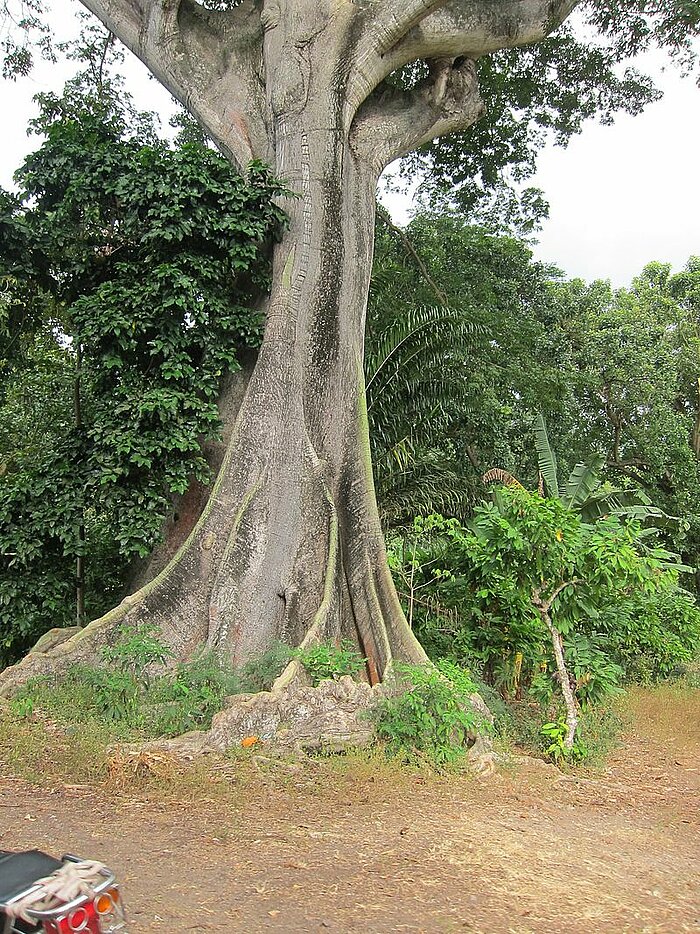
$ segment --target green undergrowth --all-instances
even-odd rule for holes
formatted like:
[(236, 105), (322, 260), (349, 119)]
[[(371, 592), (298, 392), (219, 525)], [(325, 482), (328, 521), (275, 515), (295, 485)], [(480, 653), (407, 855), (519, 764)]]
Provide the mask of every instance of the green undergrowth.
[(4, 776), (11, 776), (40, 784), (62, 781), (72, 782), (77, 784), (102, 782), (107, 777), (107, 750), (114, 737), (112, 732), (105, 726), (93, 721), (79, 724), (66, 724), (64, 728), (39, 716), (19, 717), (9, 707), (0, 708), (0, 770)]
[(366, 666), (366, 659), (360, 655), (349, 641), (343, 640), (338, 646), (327, 643), (322, 643), (303, 649), (297, 649), (291, 654), (300, 660), (312, 682), (313, 686), (317, 686), (322, 680), (335, 679), (346, 675), (355, 676)]
[(494, 716), (495, 745), (502, 751), (512, 750), (551, 761), (558, 765), (583, 765), (587, 767), (597, 767), (603, 764), (606, 758), (618, 745), (620, 735), (625, 725), (624, 705), (618, 697), (601, 706), (586, 706), (578, 711), (579, 720), (573, 751), (565, 750), (564, 742), (568, 733), (563, 709), (556, 705), (544, 705), (528, 696), (518, 700), (505, 701), (494, 691), (481, 686), (480, 690)]
[(201, 651), (188, 661), (171, 665), (171, 653), (163, 644), (154, 627), (131, 627), (124, 630), (116, 644), (103, 649), (100, 666), (75, 665), (58, 676), (31, 679), (12, 700), (12, 710), (18, 717), (29, 718), (36, 710), (63, 723), (93, 723), (108, 731), (114, 740), (176, 736), (192, 730), (209, 728), (213, 715), (224, 707), (226, 696), (267, 691), (292, 659), (300, 659), (314, 687), (322, 680), (357, 674), (366, 662), (348, 642), (338, 646), (322, 644), (304, 650), (291, 648), (279, 643), (236, 670), (209, 651)]
[[(679, 676), (650, 684), (628, 684), (624, 691), (618, 691), (597, 704), (580, 704), (578, 712), (579, 719), (574, 752), (570, 755), (562, 750), (560, 741), (566, 736), (563, 707), (551, 701), (546, 702), (525, 692), (519, 700), (505, 700), (499, 692), (482, 682), (478, 682), (478, 690), (494, 716), (494, 743), (502, 751), (513, 750), (552, 761), (561, 766), (570, 765), (596, 769), (604, 765), (609, 756), (619, 747), (622, 735), (633, 723), (640, 722), (645, 731), (651, 730), (655, 723), (672, 724), (666, 732), (680, 738), (678, 746), (700, 744), (700, 734), (696, 725), (700, 720), (700, 681), (697, 662), (683, 671)], [(559, 729), (542, 729), (548, 725)]]
[(117, 740), (174, 736), (196, 729), (208, 729), (215, 713), (223, 708), (226, 696), (268, 690), (292, 657), (291, 650), (279, 644), (235, 671), (210, 652), (200, 652), (189, 661), (163, 668), (170, 660), (171, 653), (163, 645), (156, 630), (150, 627), (126, 628), (115, 645), (103, 649), (101, 666), (76, 665), (56, 676), (32, 679), (18, 692), (11, 704), (12, 712), (28, 720), (37, 711), (61, 723), (92, 724), (108, 732), (112, 739)]
[(406, 762), (426, 763), (437, 769), (456, 767), (463, 763), (468, 749), (477, 733), (491, 731), (491, 725), (472, 705), (469, 698), (477, 692), (477, 687), (469, 672), (443, 659), (432, 666), (397, 666), (395, 670), (398, 690), (381, 701), (374, 714), (377, 736), (388, 755)]
[[(26, 684), (14, 698), (6, 712), (26, 728), (18, 731), (19, 759), (30, 769), (34, 756), (22, 754), (26, 742), (33, 749), (37, 733), (49, 723), (59, 725), (69, 747), (75, 735), (78, 760), (99, 761), (100, 755), (83, 756), (80, 747), (86, 743), (104, 744), (178, 735), (192, 730), (209, 728), (213, 715), (224, 707), (227, 696), (268, 690), (292, 658), (301, 661), (312, 684), (360, 673), (366, 662), (349, 642), (316, 645), (301, 651), (279, 644), (235, 671), (210, 652), (202, 652), (186, 662), (174, 664), (155, 627), (127, 627), (114, 644), (103, 649), (100, 666), (75, 665), (59, 675), (34, 679)], [(442, 769), (459, 766), (476, 733), (491, 727), (474, 709), (468, 698), (478, 689), (468, 672), (447, 661), (424, 667), (396, 666), (394, 687), (373, 710), (378, 745), (384, 758)]]

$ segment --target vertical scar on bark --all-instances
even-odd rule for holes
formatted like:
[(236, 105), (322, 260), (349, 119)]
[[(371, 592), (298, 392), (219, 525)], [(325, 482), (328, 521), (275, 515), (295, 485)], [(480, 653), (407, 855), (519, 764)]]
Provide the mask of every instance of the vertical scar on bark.
[[(235, 545), (241, 523), (253, 499), (262, 487), (262, 479), (258, 479), (245, 494), (235, 515), (230, 532), (219, 563), (219, 570), (214, 581), (213, 591), (216, 592), (221, 577), (226, 571), (228, 560)], [(219, 607), (214, 603), (210, 603), (208, 612), (209, 628), (209, 640), (216, 645), (224, 644), (227, 638), (229, 625), (224, 614), (221, 614)]]
[(293, 244), (285, 264), (282, 275), (282, 285), (286, 293), (291, 292), (292, 278), (292, 271), (294, 266), (296, 251), (296, 245)]
[(365, 659), (365, 663), (369, 684), (373, 686), (381, 682), (381, 678), (377, 666), (377, 652), (376, 645), (373, 638), (368, 634), (364, 635), (356, 622), (356, 632), (359, 646), (361, 653)]
[(339, 543), (339, 527), (337, 511), (329, 488), (326, 483), (322, 481), (324, 495), (329, 505), (330, 512), (329, 523), (329, 542), (323, 596), (321, 603), (312, 623), (312, 628), (320, 633), (326, 622), (332, 602), (337, 570), (337, 562)]

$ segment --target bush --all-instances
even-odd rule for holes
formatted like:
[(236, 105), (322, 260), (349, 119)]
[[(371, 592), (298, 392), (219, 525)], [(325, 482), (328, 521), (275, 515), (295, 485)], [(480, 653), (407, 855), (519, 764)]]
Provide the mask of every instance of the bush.
[(400, 686), (406, 688), (401, 693), (383, 699), (375, 712), (377, 736), (384, 743), (388, 754), (409, 760), (415, 758), (426, 760), (438, 768), (453, 765), (463, 757), (477, 728), (483, 730), (488, 728), (486, 723), (473, 707), (469, 697), (476, 692), (476, 686), (468, 672), (444, 660), (433, 667), (397, 666), (396, 671)]
[(391, 564), (417, 635), (432, 658), (448, 657), (475, 670), (506, 699), (517, 700), (530, 691), (546, 704), (557, 685), (549, 624), (563, 637), (565, 658), (581, 705), (599, 704), (615, 694), (625, 679), (655, 679), (669, 676), (700, 653), (700, 611), (691, 596), (680, 587), (677, 559), (658, 545), (636, 521), (623, 522), (612, 514), (589, 522), (559, 500), (544, 498), (524, 490), (503, 488), (493, 502), (478, 506), (469, 527), (437, 515), (416, 519), (412, 530), (390, 543)]
[(199, 653), (189, 661), (180, 663), (174, 672), (159, 677), (141, 699), (144, 727), (150, 735), (174, 736), (196, 729), (209, 728), (213, 715), (223, 708), (224, 699), (228, 694), (237, 693), (239, 680), (234, 671), (222, 664), (210, 650)]
[(690, 663), (700, 655), (700, 610), (690, 594), (679, 588), (666, 587), (657, 593), (635, 594), (628, 601), (608, 608), (594, 623), (604, 637), (611, 656), (624, 670), (624, 677), (632, 682), (651, 683), (674, 675), (678, 669)]
[(352, 643), (344, 640), (337, 646), (325, 643), (318, 644), (305, 649), (298, 649), (293, 652), (294, 657), (300, 660), (312, 682), (313, 686), (317, 686), (322, 680), (336, 679), (345, 675), (355, 675), (365, 666), (366, 660), (356, 650)]

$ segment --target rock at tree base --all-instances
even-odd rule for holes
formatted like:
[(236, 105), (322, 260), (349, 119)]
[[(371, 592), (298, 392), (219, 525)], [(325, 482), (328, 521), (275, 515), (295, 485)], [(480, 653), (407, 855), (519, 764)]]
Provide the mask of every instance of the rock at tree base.
[[(232, 748), (261, 748), (274, 755), (301, 754), (319, 752), (343, 752), (349, 749), (366, 747), (375, 739), (375, 729), (372, 713), (377, 704), (387, 695), (387, 687), (354, 681), (349, 675), (336, 680), (324, 680), (316, 687), (301, 685), (297, 679), (285, 687), (266, 692), (231, 696), (228, 700), (229, 706), (215, 716), (210, 732), (196, 731), (177, 737), (138, 744), (119, 745), (121, 749), (132, 755), (148, 750), (170, 753), (180, 758), (189, 759), (210, 753), (222, 753)], [(468, 760), (477, 774), (492, 774), (494, 767), (491, 739), (487, 734), (475, 733), (471, 738)], [(492, 716), (481, 698), (474, 694), (470, 699), (473, 707), (483, 720), (492, 722)]]
[(384, 694), (382, 687), (354, 681), (349, 675), (336, 680), (322, 681), (316, 688), (301, 686), (295, 683), (282, 690), (230, 697), (230, 706), (214, 717), (210, 734), (210, 745), (219, 752), (241, 744), (248, 738), (257, 737), (261, 742), (279, 752), (341, 751), (347, 748), (367, 746), (374, 737), (374, 727), (369, 713)]

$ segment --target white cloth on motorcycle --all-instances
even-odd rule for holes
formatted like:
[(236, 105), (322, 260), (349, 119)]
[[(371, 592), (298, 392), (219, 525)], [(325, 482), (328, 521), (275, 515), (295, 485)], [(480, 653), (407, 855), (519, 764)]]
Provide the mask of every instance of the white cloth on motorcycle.
[(62, 862), (38, 850), (33, 850), (28, 852), (0, 854), (0, 909), (7, 902), (29, 889), (36, 881), (53, 873), (62, 866)]
[[(16, 900), (3, 906), (6, 915), (27, 921), (32, 921), (31, 912), (53, 910), (81, 896), (90, 897), (94, 895), (94, 889), (104, 878), (106, 871), (104, 865), (95, 861), (68, 862), (62, 863), (57, 860), (51, 860), (57, 868), (49, 874), (36, 877), (26, 886), (20, 889), (14, 896)], [(16, 896), (27, 889), (32, 884), (34, 889), (24, 897), (17, 899)]]

